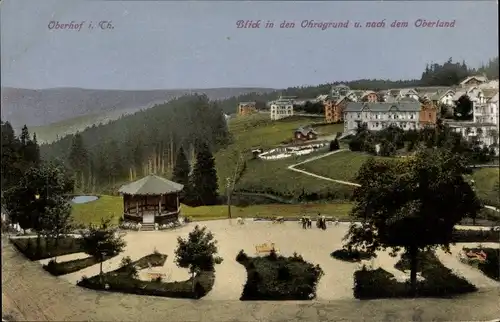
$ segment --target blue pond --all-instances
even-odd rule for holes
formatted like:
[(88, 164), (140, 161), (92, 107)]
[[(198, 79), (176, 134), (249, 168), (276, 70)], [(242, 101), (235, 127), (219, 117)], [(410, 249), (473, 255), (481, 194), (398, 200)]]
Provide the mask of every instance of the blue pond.
[(96, 200), (99, 198), (96, 196), (75, 196), (71, 201), (76, 204), (81, 204), (91, 202)]

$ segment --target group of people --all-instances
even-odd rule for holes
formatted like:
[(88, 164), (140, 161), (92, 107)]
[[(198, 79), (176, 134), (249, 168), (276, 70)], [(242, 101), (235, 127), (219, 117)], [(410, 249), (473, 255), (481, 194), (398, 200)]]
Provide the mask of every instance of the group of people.
[(310, 218), (306, 216), (303, 216), (301, 219), (302, 227), (303, 229), (312, 228), (312, 222)]
[[(319, 212), (316, 221), (316, 226), (321, 229), (326, 230), (326, 217), (321, 215)], [(307, 216), (303, 216), (301, 219), (302, 229), (312, 228), (312, 220), (308, 217)]]

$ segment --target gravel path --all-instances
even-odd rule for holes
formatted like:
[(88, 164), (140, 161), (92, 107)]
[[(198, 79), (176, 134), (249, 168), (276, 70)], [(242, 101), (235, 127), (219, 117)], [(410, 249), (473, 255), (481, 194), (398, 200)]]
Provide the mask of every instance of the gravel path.
[(491, 320), (498, 317), (499, 309), (498, 297), (499, 289), (486, 289), (474, 294), (448, 299), (384, 300), (365, 301), (347, 300), (300, 302), (246, 302), (221, 300), (217, 301), (194, 301), (98, 292), (76, 287), (62, 279), (51, 276), (43, 270), (38, 262), (30, 262), (20, 255), (9, 243), (4, 241), (2, 245), (2, 315), (11, 314), (16, 320), (43, 321), (273, 321), (427, 321), (456, 321)]
[[(472, 284), (479, 288), (500, 287), (500, 282), (494, 280), (484, 275), (481, 271), (461, 262), (458, 257), (459, 254), (463, 247), (474, 248), (478, 246), (478, 244), (468, 243), (470, 244), (463, 243), (459, 243), (450, 247), (451, 254), (446, 253), (440, 249), (437, 250), (436, 254), (443, 265), (453, 270), (456, 274), (461, 276), (468, 280)], [(500, 243), (483, 243), (482, 247), (500, 248)]]

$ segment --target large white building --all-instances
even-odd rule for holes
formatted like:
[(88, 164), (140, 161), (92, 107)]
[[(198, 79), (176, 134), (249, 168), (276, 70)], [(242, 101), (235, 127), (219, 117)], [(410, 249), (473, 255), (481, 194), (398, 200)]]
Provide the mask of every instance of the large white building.
[(353, 133), (357, 128), (359, 123), (366, 123), (369, 130), (378, 131), (392, 125), (398, 126), (404, 130), (417, 129), (419, 128), (420, 121), (419, 117), (421, 109), (421, 103), (414, 101), (409, 102), (385, 103), (376, 102), (370, 103), (352, 102), (348, 103), (344, 111), (344, 133)]
[(474, 105), (473, 116), (474, 123), (492, 123), (498, 126), (499, 122), (498, 94), (498, 90), (492, 89), (483, 89), (482, 91), (481, 102), (473, 101)]
[(270, 106), (270, 116), (271, 120), (277, 120), (292, 116), (293, 116), (294, 111), (293, 110), (293, 100), (278, 100), (273, 102), (272, 102)]

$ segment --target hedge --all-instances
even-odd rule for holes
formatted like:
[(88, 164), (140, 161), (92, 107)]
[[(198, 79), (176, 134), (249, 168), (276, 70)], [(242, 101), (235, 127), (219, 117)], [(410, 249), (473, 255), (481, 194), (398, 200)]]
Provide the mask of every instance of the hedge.
[[(124, 266), (114, 271), (103, 274), (102, 278), (98, 275), (89, 278), (85, 277), (76, 284), (79, 286), (96, 290), (102, 290), (110, 292), (118, 292), (131, 294), (179, 298), (199, 299), (206, 295), (212, 289), (215, 278), (215, 271), (203, 271), (194, 278), (194, 291), (192, 287), (192, 278), (185, 281), (175, 282), (164, 282), (160, 279), (152, 281), (146, 281), (140, 280), (133, 276), (129, 272), (129, 267)], [(144, 269), (149, 267), (148, 262), (153, 267), (159, 267), (163, 266), (167, 256), (159, 253), (154, 253), (146, 256), (130, 264), (139, 269)]]
[[(442, 265), (433, 253), (426, 253), (419, 254), (418, 272), (420, 271), (425, 280), (421, 281), (417, 281), (417, 286), (416, 297), (448, 297), (454, 295), (478, 291), (476, 287), (463, 278), (455, 275), (451, 270)], [(376, 270), (369, 270), (364, 267), (354, 273), (354, 297), (358, 299), (392, 298), (407, 297), (413, 297), (410, 282), (397, 282), (392, 274), (380, 268)], [(409, 270), (409, 262), (405, 255), (395, 266), (398, 270)]]
[(29, 238), (14, 238), (10, 239), (11, 243), (25, 256), (32, 261), (44, 259), (76, 253), (84, 252), (81, 238), (77, 238), (70, 236), (67, 236), (59, 238), (57, 249), (55, 246), (55, 239), (43, 237), (40, 238), (40, 247), (37, 251), (37, 237)]
[(263, 257), (248, 257), (242, 250), (235, 259), (247, 269), (247, 281), (244, 287), (240, 300), (313, 300), (316, 296), (316, 286), (323, 273), (322, 269), (317, 265), (315, 266), (296, 254), (291, 257), (286, 257), (280, 256), (273, 252), (267, 256)]
[[(62, 262), (57, 262), (54, 260), (49, 261), (49, 263), (42, 266), (46, 271), (55, 276), (59, 276), (72, 273), (94, 265), (101, 262), (92, 256), (90, 256), (85, 258), (68, 261)], [(116, 256), (105, 257), (103, 261), (110, 259)]]
[(358, 262), (362, 260), (367, 260), (372, 258), (373, 256), (366, 252), (358, 250), (350, 250), (342, 248), (331, 253), (331, 256), (336, 259), (339, 260), (350, 262)]
[(480, 243), (487, 242), (498, 242), (500, 239), (500, 231), (494, 231), (493, 229), (485, 230), (475, 230), (455, 229), (452, 234), (452, 242), (456, 243), (461, 242), (467, 243), (468, 242), (476, 242)]

